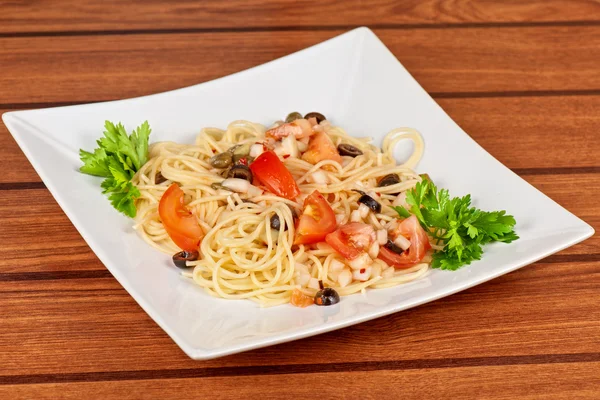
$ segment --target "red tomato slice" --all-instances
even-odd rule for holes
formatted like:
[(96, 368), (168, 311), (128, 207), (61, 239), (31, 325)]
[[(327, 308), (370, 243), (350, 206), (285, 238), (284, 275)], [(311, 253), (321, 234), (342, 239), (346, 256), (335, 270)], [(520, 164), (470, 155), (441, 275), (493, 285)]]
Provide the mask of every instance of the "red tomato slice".
[(168, 234), (175, 244), (183, 250), (190, 251), (197, 251), (204, 234), (196, 218), (184, 205), (184, 192), (179, 188), (178, 184), (174, 183), (167, 190), (163, 195), (159, 203), (158, 209), (161, 220)]
[(320, 242), (324, 240), (327, 234), (333, 232), (336, 228), (336, 222), (335, 215), (327, 200), (323, 197), (321, 193), (316, 190), (305, 199), (303, 212), (299, 219), (296, 229), (296, 234), (294, 244), (307, 244)]
[(312, 164), (316, 164), (321, 161), (326, 160), (332, 160), (341, 163), (342, 159), (337, 150), (337, 149), (328, 134), (322, 131), (317, 133), (310, 138), (308, 150), (302, 154), (302, 159)]
[(266, 151), (261, 154), (250, 164), (250, 168), (254, 176), (271, 192), (278, 196), (293, 200), (300, 194), (299, 187), (291, 174), (280, 160), (276, 154), (271, 151)]
[(416, 217), (413, 214), (412, 216), (400, 222), (395, 231), (391, 233), (392, 237), (397, 237), (397, 235), (402, 235), (408, 239), (411, 243), (410, 247), (400, 255), (382, 246), (379, 251), (378, 257), (389, 265), (399, 269), (408, 268), (422, 260), (427, 250), (431, 247), (426, 233), (419, 223)]
[(375, 229), (371, 225), (355, 222), (351, 222), (351, 223), (343, 225), (334, 232), (327, 235), (326, 238), (326, 242), (337, 252), (345, 258), (352, 261), (365, 251), (367, 251), (376, 239)]

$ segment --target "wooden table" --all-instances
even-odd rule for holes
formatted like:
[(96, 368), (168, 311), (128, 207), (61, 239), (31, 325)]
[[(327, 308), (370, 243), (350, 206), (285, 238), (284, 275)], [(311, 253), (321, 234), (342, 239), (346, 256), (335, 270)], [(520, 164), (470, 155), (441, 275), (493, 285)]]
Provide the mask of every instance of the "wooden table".
[[(141, 309), (97, 259), (63, 213), (3, 125), (0, 130), (0, 398), (205, 398), (218, 399), (371, 398), (376, 399), (483, 398), (487, 399), (544, 398), (563, 399), (600, 398), (600, 240), (599, 236), (496, 280), (418, 308), (325, 335), (205, 362), (191, 361)], [(0, 111), (103, 101), (153, 93), (202, 82), (248, 68), (309, 46), (361, 25), (369, 25), (414, 76), (468, 133), (494, 156), (552, 198), (600, 231), (600, 2), (587, 0), (543, 0), (518, 2), (420, 0), (320, 1), (249, 0), (186, 2), (99, 2), (66, 0), (46, 2), (0, 1)]]

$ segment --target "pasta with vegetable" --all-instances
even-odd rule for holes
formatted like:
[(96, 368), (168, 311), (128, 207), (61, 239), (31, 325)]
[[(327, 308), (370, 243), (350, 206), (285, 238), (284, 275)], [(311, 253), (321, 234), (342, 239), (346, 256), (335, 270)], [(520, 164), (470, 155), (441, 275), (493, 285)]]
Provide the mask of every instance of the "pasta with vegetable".
[[(429, 176), (413, 171), (424, 151), (423, 139), (415, 129), (398, 128), (387, 134), (380, 149), (367, 138), (354, 138), (315, 111), (304, 116), (296, 112), (268, 127), (248, 121), (233, 121), (226, 129), (202, 128), (193, 145), (164, 142), (146, 144), (147, 154), (136, 132), (142, 132), (146, 142), (150, 133), (147, 122), (129, 137), (120, 123), (116, 126), (107, 122), (107, 132), (94, 153), (82, 152), (83, 172), (106, 177), (103, 187), (113, 187), (110, 199), (116, 208), (135, 219), (134, 227), (145, 241), (158, 250), (173, 256), (173, 262), (196, 284), (214, 296), (229, 299), (250, 299), (265, 307), (288, 303), (301, 307), (313, 304), (328, 306), (338, 303), (341, 297), (373, 288), (386, 288), (419, 279), (432, 268), (454, 270), (481, 257), (483, 245), (493, 241), (509, 242), (518, 238), (514, 231), (515, 219), (503, 211), (485, 212), (470, 206), (470, 197), (451, 198), (446, 190), (438, 190)], [(414, 142), (414, 151), (403, 164), (396, 161), (392, 153), (398, 142), (407, 140)], [(117, 146), (102, 147), (110, 138), (129, 152), (120, 154)], [(129, 154), (137, 154), (138, 165), (132, 163)], [(121, 209), (119, 199), (125, 199)]]

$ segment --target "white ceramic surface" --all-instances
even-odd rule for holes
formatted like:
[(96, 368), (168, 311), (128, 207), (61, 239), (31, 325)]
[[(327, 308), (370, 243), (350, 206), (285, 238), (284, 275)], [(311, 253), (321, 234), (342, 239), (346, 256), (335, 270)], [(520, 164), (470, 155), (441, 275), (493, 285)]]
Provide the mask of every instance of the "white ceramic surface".
[[(92, 249), (115, 277), (143, 308), (191, 358), (207, 359), (310, 336), (366, 321), (425, 303), (460, 291), (517, 269), (590, 237), (593, 229), (520, 178), (491, 156), (469, 137), (429, 96), (369, 29), (359, 28), (315, 46), (243, 72), (202, 84), (165, 93), (114, 102), (4, 113), (4, 122), (52, 194)], [(99, 179), (79, 173), (78, 148), (92, 149), (101, 135), (104, 120), (122, 121), (129, 131), (146, 119), (152, 128), (151, 141), (171, 140), (190, 144), (202, 126), (224, 127), (233, 120), (246, 119), (268, 124), (292, 111), (320, 111), (354, 136), (373, 136), (379, 144), (385, 133), (395, 127), (406, 126), (417, 128), (425, 138), (426, 152), (416, 170), (430, 174), (438, 185), (447, 188), (456, 196), (471, 193), (477, 207), (491, 210), (504, 209), (516, 217), (519, 240), (511, 244), (488, 245), (482, 260), (455, 272), (433, 270), (424, 279), (401, 286), (345, 297), (337, 306), (300, 309), (287, 305), (263, 310), (250, 301), (232, 301), (212, 298), (183, 277), (171, 266), (170, 257), (158, 253), (135, 235), (131, 220), (116, 212), (101, 193)]]

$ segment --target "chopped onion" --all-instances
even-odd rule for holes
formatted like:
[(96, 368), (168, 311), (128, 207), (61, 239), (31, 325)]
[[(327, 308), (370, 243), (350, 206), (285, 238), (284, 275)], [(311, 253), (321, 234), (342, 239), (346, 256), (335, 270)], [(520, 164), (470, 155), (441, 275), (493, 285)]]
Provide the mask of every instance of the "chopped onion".
[(317, 170), (310, 175), (311, 181), (317, 184), (327, 184), (328, 182), (328, 178), (324, 171), (320, 170)]
[(368, 254), (366, 253), (361, 253), (361, 255), (354, 259), (349, 261), (349, 266), (354, 270), (363, 269), (371, 265), (372, 261)]
[(368, 252), (369, 256), (373, 259), (376, 259), (379, 253), (379, 244), (376, 240), (370, 247)]
[(387, 227), (388, 232), (390, 231), (394, 231), (398, 228), (398, 224), (397, 220), (394, 219), (388, 223), (386, 229)]
[(350, 270), (346, 268), (339, 273), (337, 280), (340, 287), (345, 287), (352, 282), (352, 273)]
[(362, 203), (361, 203), (358, 208), (359, 213), (361, 218), (364, 219), (369, 215), (370, 208), (364, 204)]
[(299, 277), (298, 278), (298, 284), (300, 284), (302, 286), (306, 286), (309, 282), (311, 278), (310, 274), (306, 273), (300, 273)]
[(365, 268), (357, 269), (352, 272), (352, 276), (354, 280), (362, 281), (366, 281), (370, 278), (372, 270), (372, 267), (367, 267)]
[(292, 157), (298, 158), (299, 156), (299, 152), (296, 138), (292, 135), (290, 135), (282, 139), (282, 146), (285, 151), (285, 154), (289, 154)]
[(359, 210), (355, 210), (351, 212), (350, 221), (352, 222), (360, 222), (362, 221)]
[(263, 194), (263, 190), (251, 184), (250, 183), (247, 193), (250, 198), (257, 197)]
[(329, 268), (332, 271), (338, 271), (342, 270), (345, 266), (346, 265), (342, 262), (336, 259), (332, 259), (330, 263)]
[(410, 247), (411, 243), (410, 241), (403, 236), (402, 235), (398, 235), (398, 237), (394, 240), (394, 244), (403, 249), (403, 250), (407, 250)]
[(309, 273), (307, 265), (297, 262), (295, 264), (295, 270), (299, 271), (301, 273)]
[(402, 192), (396, 196), (392, 203), (392, 206), (401, 206), (405, 208), (408, 208), (408, 204), (406, 202), (406, 192)]
[(381, 276), (382, 270), (381, 271), (381, 266), (377, 264), (374, 264), (371, 268), (371, 273), (370, 278), (373, 278)]
[(377, 236), (377, 240), (380, 245), (384, 245), (386, 244), (388, 239), (388, 235), (387, 230), (383, 229), (379, 230), (378, 230), (376, 234)]
[(345, 214), (336, 214), (336, 221), (337, 225), (342, 225), (345, 221), (346, 217)]
[(264, 150), (263, 144), (254, 144), (250, 147), (249, 156), (255, 158), (262, 154)]
[(308, 148), (308, 144), (304, 142), (298, 140), (296, 144), (299, 152), (305, 152)]
[(239, 193), (247, 193), (250, 189), (251, 183), (244, 179), (234, 178), (226, 178), (221, 184), (222, 186)]
[(312, 278), (312, 276), (308, 282), (308, 283), (307, 287), (310, 288), (317, 290), (319, 290), (320, 289), (319, 282), (316, 278)]
[(381, 275), (384, 279), (391, 278), (394, 276), (395, 268), (391, 267), (388, 267), (382, 271)]
[(342, 164), (341, 162), (342, 167), (345, 167), (349, 165), (354, 159), (353, 157), (346, 156), (342, 156)]

